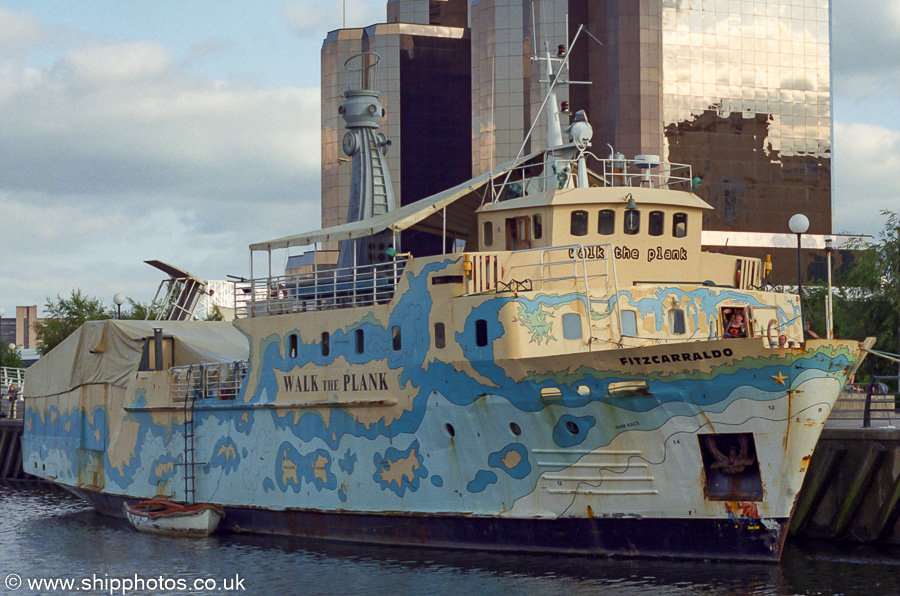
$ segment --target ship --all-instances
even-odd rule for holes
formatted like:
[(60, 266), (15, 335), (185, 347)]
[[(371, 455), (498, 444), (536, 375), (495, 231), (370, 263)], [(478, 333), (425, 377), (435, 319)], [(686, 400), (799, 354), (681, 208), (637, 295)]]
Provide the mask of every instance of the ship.
[[(692, 170), (652, 155), (599, 158), (590, 153), (592, 130), (585, 112), (562, 112), (551, 85), (545, 100), (547, 146), (429, 198), (397, 207), (384, 155), (390, 143), (377, 129), (383, 110), (373, 82), (377, 54), (354, 56), (341, 113), (348, 127), (341, 144), (354, 172), (346, 224), (251, 245), (251, 277), (236, 280), (234, 324), (196, 321), (92, 322), (28, 370), (23, 456), (25, 471), (68, 488), (103, 513), (120, 516), (124, 501), (146, 499), (215, 504), (225, 512), (219, 530), (391, 545), (603, 555), (778, 561), (795, 504), (820, 432), (843, 385), (862, 356), (858, 341), (805, 338), (798, 295), (763, 285), (764, 265), (759, 259), (707, 252), (701, 242), (703, 213), (712, 208), (692, 192)], [(272, 253), (311, 246), (302, 267), (286, 273), (271, 269)], [(404, 252), (402, 232), (412, 230), (439, 238), (430, 251)], [(543, 55), (548, 81), (560, 82), (567, 57)], [(782, 342), (770, 341), (766, 328), (775, 320)], [(253, 271), (262, 254), (269, 270)]]

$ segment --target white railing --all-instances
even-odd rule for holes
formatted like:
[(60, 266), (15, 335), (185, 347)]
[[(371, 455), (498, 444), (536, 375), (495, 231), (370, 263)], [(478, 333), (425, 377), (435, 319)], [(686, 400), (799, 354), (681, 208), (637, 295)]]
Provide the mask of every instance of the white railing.
[(23, 393), (25, 377), (24, 378), (25, 368), (0, 367), (0, 413), (11, 418), (17, 417), (21, 417), (21, 408), (17, 407), (23, 398)]
[(230, 363), (210, 363), (171, 367), (169, 371), (173, 378), (171, 384), (171, 399), (178, 402), (193, 401), (207, 399), (234, 400), (238, 394), (242, 383), (247, 373), (247, 361), (238, 361)]
[[(589, 171), (589, 183), (593, 186), (626, 186), (690, 190), (693, 179), (690, 165), (640, 159), (602, 159), (590, 154), (595, 159), (590, 163), (600, 171)], [(505, 199), (543, 192), (547, 189), (576, 187), (578, 159), (554, 158), (547, 165), (539, 164), (528, 164), (512, 168), (508, 177), (499, 177), (492, 182), (492, 196)], [(535, 176), (531, 171), (539, 171)]]
[(5, 392), (8, 390), (10, 385), (14, 385), (21, 390), (23, 388), (25, 380), (25, 368), (0, 367), (0, 387)]
[(692, 173), (690, 165), (665, 162), (652, 162), (642, 159), (597, 159), (597, 163), (602, 186), (642, 186), (656, 188), (670, 188), (674, 186), (684, 190), (689, 190), (692, 183)]
[(388, 303), (392, 297), (406, 265), (406, 259), (399, 258), (383, 264), (324, 270), (287, 275), (259, 278), (238, 282), (235, 289), (235, 317), (243, 318), (340, 308), (346, 308)]

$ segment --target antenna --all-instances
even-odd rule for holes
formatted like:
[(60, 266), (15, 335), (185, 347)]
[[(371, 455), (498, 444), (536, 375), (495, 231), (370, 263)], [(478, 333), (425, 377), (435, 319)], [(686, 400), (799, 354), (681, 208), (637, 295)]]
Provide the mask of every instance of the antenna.
[[(571, 54), (571, 50), (585, 26), (580, 25), (573, 39), (566, 49), (565, 55), (562, 59), (549, 57), (549, 51), (546, 58), (533, 58), (533, 60), (542, 60), (546, 59), (548, 62), (548, 70), (551, 74), (548, 79), (549, 87), (542, 103), (526, 135), (514, 160), (515, 164), (521, 157), (525, 147), (533, 132), (536, 125), (537, 121), (551, 97), (551, 95), (555, 96), (554, 91), (556, 84), (560, 82), (558, 74), (562, 72), (567, 66)], [(498, 198), (509, 181), (513, 169), (509, 169), (498, 192), (493, 198), (493, 202), (497, 202)], [(551, 61), (562, 61), (556, 76), (552, 74), (553, 70), (550, 65)], [(554, 113), (558, 110), (558, 106), (553, 106)]]

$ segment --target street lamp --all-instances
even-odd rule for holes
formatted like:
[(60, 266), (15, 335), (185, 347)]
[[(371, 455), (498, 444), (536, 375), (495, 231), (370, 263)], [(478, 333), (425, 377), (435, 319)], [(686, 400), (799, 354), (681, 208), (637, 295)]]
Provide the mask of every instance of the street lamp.
[(826, 247), (827, 284), (826, 307), (826, 339), (833, 339), (833, 307), (832, 284), (832, 238), (825, 239)]
[(121, 305), (126, 301), (126, 297), (121, 293), (116, 293), (113, 298), (113, 300), (117, 307), (117, 319), (121, 319)]
[(791, 232), (797, 235), (797, 254), (798, 282), (798, 294), (802, 313), (802, 302), (803, 298), (802, 287), (802, 264), (801, 241), (801, 236), (809, 229), (809, 220), (804, 214), (794, 214), (789, 221), (789, 228)]

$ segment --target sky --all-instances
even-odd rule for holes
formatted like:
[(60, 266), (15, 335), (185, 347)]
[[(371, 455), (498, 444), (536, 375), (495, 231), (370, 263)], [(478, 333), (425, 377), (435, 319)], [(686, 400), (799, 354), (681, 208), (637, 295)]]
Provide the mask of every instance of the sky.
[[(110, 305), (117, 291), (143, 303), (152, 300), (162, 275), (142, 261), (163, 260), (208, 280), (249, 275), (249, 244), (318, 228), (319, 220), (320, 48), (327, 32), (342, 26), (343, 5), (340, 1), (134, 0), (0, 0), (0, 222), (4, 230), (0, 247), (0, 307), (10, 316), (17, 305), (39, 305), (77, 289)], [(900, 209), (900, 0), (868, 0), (864, 6), (850, 0), (832, 0), (834, 232), (877, 235), (885, 222), (879, 211)], [(385, 21), (385, 0), (349, 0), (346, 6), (346, 27), (356, 27)]]

